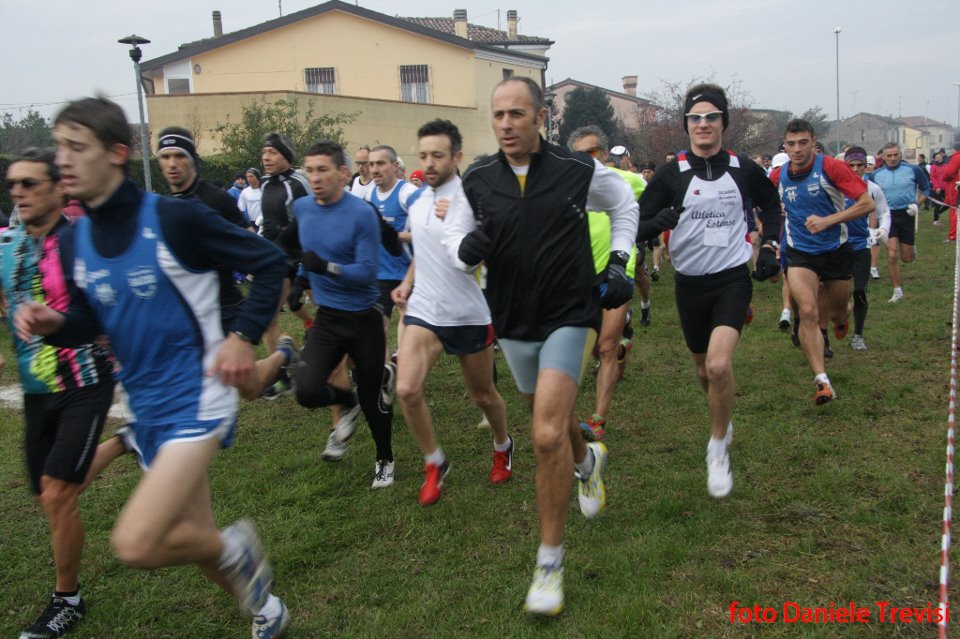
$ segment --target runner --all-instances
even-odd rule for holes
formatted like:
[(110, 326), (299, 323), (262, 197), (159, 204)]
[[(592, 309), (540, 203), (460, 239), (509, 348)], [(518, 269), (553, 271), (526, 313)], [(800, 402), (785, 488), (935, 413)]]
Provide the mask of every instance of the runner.
[[(381, 238), (378, 214), (368, 203), (344, 190), (350, 176), (342, 146), (332, 141), (318, 141), (306, 151), (304, 166), (313, 194), (294, 203), (294, 218), (278, 238), (278, 243), (291, 255), (299, 255), (317, 311), (297, 368), (296, 399), (303, 407), (314, 408), (337, 404), (343, 407), (344, 413), (329, 436), (324, 455), (326, 460), (337, 461), (346, 453), (346, 443), (354, 434), (359, 413), (364, 412), (376, 446), (373, 488), (384, 488), (394, 484), (394, 462), (391, 441), (393, 409), (380, 398), (385, 343), (376, 277)], [(353, 362), (357, 390), (332, 384), (329, 378), (347, 354)]]
[(640, 199), (640, 221), (637, 239), (640, 243), (670, 230), (669, 246), (675, 269), (675, 293), (682, 330), (701, 386), (707, 397), (711, 436), (707, 446), (708, 494), (719, 499), (728, 495), (734, 486), (728, 450), (733, 436), (732, 415), (735, 397), (733, 361), (752, 296), (749, 263), (753, 252), (746, 240), (748, 216), (753, 214), (749, 203), (758, 208), (764, 232), (753, 277), (761, 282), (780, 273), (777, 257), (781, 210), (777, 194), (762, 169), (746, 157), (723, 148), (723, 134), (729, 123), (728, 101), (723, 88), (713, 84), (699, 84), (689, 89), (684, 98), (684, 128), (689, 135), (690, 149), (659, 169)]
[[(470, 268), (484, 261), (488, 267), (486, 294), (497, 338), (518, 386), (533, 412), (532, 439), (536, 457), (537, 508), (540, 521), (540, 545), (533, 579), (524, 608), (534, 614), (557, 615), (564, 606), (562, 540), (569, 500), (571, 475), (576, 467), (581, 513), (594, 518), (605, 505), (606, 495), (602, 475), (608, 453), (602, 442), (585, 444), (573, 412), (579, 382), (599, 327), (600, 308), (619, 308), (631, 298), (633, 286), (624, 272), (636, 230), (637, 206), (626, 183), (609, 169), (546, 141), (538, 134), (548, 115), (540, 86), (529, 78), (516, 76), (499, 83), (492, 94), (493, 129), (501, 150), (490, 160), (472, 166), (462, 184), (478, 224), (459, 244), (458, 259)], [(586, 210), (605, 210), (611, 214), (612, 251), (604, 280), (607, 287), (603, 299), (594, 284), (595, 273), (590, 248)]]
[[(85, 535), (77, 501), (93, 456), (91, 442), (98, 442), (113, 396), (112, 357), (106, 347), (92, 342), (75, 348), (57, 348), (35, 338), (26, 342), (15, 335), (12, 318), (21, 304), (32, 300), (64, 312), (70, 304), (59, 254), (61, 232), (70, 225), (63, 213), (64, 193), (52, 150), (29, 148), (13, 158), (7, 170), (6, 186), (19, 211), (21, 224), (0, 233), (0, 286), (11, 331), (24, 395), (25, 455), (30, 484), (50, 523), (56, 584), (50, 602), (35, 622), (19, 635), (21, 639), (47, 639), (64, 635), (86, 614), (86, 605), (79, 592), (79, 570)], [(0, 369), (5, 363), (0, 355)]]
[[(206, 576), (236, 597), (242, 609), (253, 616), (253, 637), (279, 637), (290, 621), (284, 602), (271, 594), (272, 572), (251, 524), (243, 520), (220, 532), (215, 528), (207, 470), (219, 448), (231, 445), (237, 411), (237, 387), (247, 382), (254, 372), (254, 346), (276, 309), (286, 264), (282, 253), (256, 235), (235, 226), (196, 203), (141, 192), (125, 175), (130, 153), (131, 131), (121, 108), (105, 98), (88, 98), (69, 103), (54, 119), (53, 137), (57, 145), (56, 162), (67, 193), (82, 200), (88, 215), (62, 232), (60, 250), (71, 301), (66, 315), (36, 302), (24, 302), (14, 315), (18, 336), (26, 341), (34, 334), (46, 335), (48, 343), (67, 348), (106, 333), (120, 366), (119, 373), (135, 417), (129, 442), (147, 471), (119, 515), (110, 540), (117, 558), (131, 566), (148, 570), (171, 565), (196, 564)], [(255, 275), (249, 295), (238, 310), (228, 337), (223, 334), (217, 290), (217, 267), (243, 268)]]
[[(825, 335), (820, 326), (820, 313), (827, 311), (834, 323), (834, 335), (841, 340), (848, 332), (848, 304), (853, 266), (853, 250), (845, 238), (841, 227), (843, 223), (868, 215), (875, 208), (864, 181), (851, 171), (844, 162), (815, 152), (816, 137), (812, 125), (803, 119), (794, 119), (787, 124), (784, 143), (791, 162), (771, 171), (770, 180), (777, 186), (786, 212), (787, 258), (789, 269), (790, 294), (797, 304), (799, 328), (798, 337), (806, 358), (814, 375), (816, 389), (814, 400), (818, 406), (837, 398), (825, 369)], [(855, 203), (849, 207), (845, 206), (844, 197)]]
[(473, 273), (465, 273), (454, 266), (460, 238), (475, 228), (474, 218), (462, 190), (457, 171), (462, 155), (462, 137), (456, 126), (445, 120), (433, 120), (418, 130), (420, 160), (428, 187), (410, 207), (408, 220), (416, 255), (403, 281), (392, 293), (394, 302), (405, 311), (404, 321), (406, 326), (399, 348), (397, 392), (407, 422), (424, 455), (426, 477), (419, 495), (419, 503), (427, 507), (440, 499), (444, 480), (452, 466), (437, 442), (430, 410), (423, 396), (424, 381), (442, 352), (458, 356), (463, 376), (474, 403), (483, 410), (494, 434), (494, 453), (490, 481), (495, 484), (506, 482), (512, 475), (513, 440), (507, 434), (506, 406), (493, 383), (493, 330), (486, 302)]

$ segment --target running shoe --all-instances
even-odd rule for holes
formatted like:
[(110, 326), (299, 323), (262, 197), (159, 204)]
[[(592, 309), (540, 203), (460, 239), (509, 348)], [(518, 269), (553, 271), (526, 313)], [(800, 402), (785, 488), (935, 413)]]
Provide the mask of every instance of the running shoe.
[(293, 390), (292, 384), (288, 380), (279, 379), (261, 393), (261, 398), (272, 401), (278, 399), (283, 396), (291, 394)]
[(605, 506), (606, 496), (605, 486), (602, 476), (607, 460), (607, 447), (601, 442), (587, 443), (588, 454), (593, 454), (594, 465), (590, 474), (586, 477), (581, 477), (578, 470), (574, 473), (579, 481), (578, 488), (578, 499), (580, 508), (583, 515), (588, 518), (596, 517)]
[(754, 316), (754, 309), (751, 303), (750, 305), (749, 303), (745, 318), (745, 325), (749, 325), (752, 323)]
[(375, 475), (372, 483), (371, 488), (376, 489), (389, 487), (394, 484), (395, 466), (394, 461), (378, 460), (375, 466)]
[(902, 291), (898, 290), (895, 290), (891, 298), (889, 299), (889, 303), (896, 303), (904, 299), (904, 295)]
[(482, 414), (481, 420), (477, 423), (477, 428), (482, 429), (486, 429), (491, 427), (490, 423), (486, 415)]
[(339, 439), (335, 430), (332, 430), (328, 438), (326, 446), (322, 454), (322, 459), (329, 461), (338, 461), (342, 459), (347, 451), (347, 444)]
[(836, 399), (837, 395), (829, 382), (817, 382), (816, 385), (815, 404), (820, 405), (824, 404)]
[(605, 432), (604, 428), (605, 424), (605, 420), (597, 414), (593, 414), (586, 422), (582, 421), (579, 423), (584, 439), (589, 442), (600, 441), (604, 438)]
[(532, 584), (528, 591), (524, 606), (525, 611), (532, 614), (551, 616), (557, 615), (563, 610), (564, 604), (563, 581), (563, 565), (536, 566)]
[(85, 614), (85, 604), (82, 598), (76, 606), (69, 604), (65, 599), (54, 595), (45, 609), (33, 624), (28, 628), (20, 633), (19, 639), (53, 639), (65, 635)]
[(625, 337), (620, 340), (618, 355), (618, 363), (621, 365), (625, 363), (626, 358), (632, 350), (632, 340)]
[(270, 617), (262, 615), (257, 615), (253, 617), (252, 632), (252, 639), (274, 639), (282, 635), (289, 625), (290, 619), (289, 613), (287, 608), (282, 600), (278, 599), (280, 607), (280, 614)]
[(653, 267), (653, 268), (650, 274), (650, 279), (654, 282), (655, 282), (659, 281), (660, 277), (660, 271), (659, 267)]
[[(722, 498), (727, 496), (731, 492), (733, 485), (732, 473), (730, 467), (729, 452), (725, 449), (721, 455), (712, 454), (709, 450), (706, 459), (708, 474), (707, 485), (709, 494), (715, 498)], [(728, 425), (728, 435), (733, 433)]]
[(829, 359), (833, 357), (834, 353), (831, 347), (827, 341), (824, 341), (824, 350), (823, 355), (825, 359)]
[(396, 375), (397, 365), (392, 361), (384, 365), (384, 372), (380, 398), (384, 407), (392, 406), (396, 395)]
[(641, 314), (640, 325), (644, 327), (650, 327), (651, 323), (651, 317), (650, 319), (651, 311), (651, 307), (649, 306), (645, 308), (641, 307)]
[(791, 335), (791, 341), (795, 347), (801, 347), (801, 344), (799, 336), (797, 332), (792, 332)]
[(861, 335), (854, 334), (851, 339), (851, 348), (856, 351), (867, 351), (867, 346), (864, 337)]
[(849, 328), (849, 319), (848, 319), (841, 323), (834, 322), (833, 329), (834, 335), (836, 339), (840, 340), (844, 339), (848, 332)]
[(780, 330), (786, 330), (790, 329), (791, 325), (791, 309), (783, 309), (779, 319), (778, 326)]
[(424, 466), (425, 480), (421, 488), (418, 500), (421, 506), (428, 506), (437, 502), (441, 497), (444, 480), (447, 475), (450, 471), (451, 465), (449, 461), (445, 461), (440, 465), (429, 463)]
[(501, 452), (494, 450), (493, 466), (490, 475), (490, 479), (491, 483), (496, 484), (504, 483), (510, 479), (512, 475), (512, 456), (514, 445), (513, 437), (509, 437), (509, 450)]
[(355, 434), (358, 417), (361, 411), (361, 407), (358, 397), (354, 393), (354, 398), (357, 403), (353, 407), (343, 410), (340, 418), (337, 422), (334, 428), (334, 432), (342, 444), (346, 442)]
[(877, 267), (871, 267), (870, 270), (870, 275), (871, 279), (876, 280), (880, 279), (880, 277), (879, 272)]
[(253, 525), (249, 520), (241, 520), (224, 529), (221, 534), (224, 539), (233, 539), (235, 543), (230, 545), (240, 549), (239, 553), (228, 561), (222, 572), (229, 583), (241, 608), (249, 612), (260, 610), (266, 603), (273, 585), (272, 569), (263, 551)]

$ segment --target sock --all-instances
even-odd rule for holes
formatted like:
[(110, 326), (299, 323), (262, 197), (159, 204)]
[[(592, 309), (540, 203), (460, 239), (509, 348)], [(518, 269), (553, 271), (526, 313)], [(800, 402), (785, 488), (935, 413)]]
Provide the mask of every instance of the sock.
[(591, 450), (588, 447), (586, 457), (582, 461), (575, 463), (576, 469), (583, 478), (589, 477), (593, 470), (595, 461)]
[(815, 383), (829, 383), (829, 379), (826, 373), (822, 373), (815, 376)]
[(537, 566), (561, 566), (563, 561), (563, 548), (562, 544), (558, 546), (551, 546), (541, 543), (538, 548), (537, 555)]
[(894, 289), (894, 293), (898, 293), (902, 295), (903, 291), (902, 292), (902, 287), (895, 287)]
[(220, 536), (223, 545), (223, 549), (217, 565), (220, 570), (224, 570), (235, 562), (242, 552), (242, 547), (238, 539), (234, 536), (224, 536), (221, 531)]
[(782, 310), (782, 314), (787, 315), (785, 316), (789, 318), (791, 315), (791, 309), (789, 308), (783, 308)]
[(258, 615), (270, 618), (274, 618), (280, 615), (282, 609), (279, 598), (271, 594), (268, 597), (267, 601), (259, 611), (253, 611), (254, 615)]
[(79, 584), (75, 591), (54, 591), (54, 596), (63, 599), (68, 605), (75, 606), (79, 605), (81, 598), (79, 594)]
[(513, 441), (512, 439), (508, 434), (506, 442), (501, 444), (494, 441), (494, 450), (497, 452), (507, 452), (512, 447)]
[(722, 456), (726, 451), (727, 447), (725, 438), (716, 439), (712, 435), (708, 443), (708, 453), (715, 456)]
[(433, 453), (424, 456), (426, 463), (434, 465), (438, 467), (442, 466), (446, 460), (445, 455), (442, 448), (438, 447)]
[(287, 347), (283, 346), (278, 346), (276, 351), (284, 354), (285, 360), (284, 367), (288, 366), (291, 362), (293, 358), (293, 353), (291, 349)]
[(641, 301), (641, 309), (646, 310), (650, 308), (651, 307), (651, 303), (648, 299), (647, 301)]

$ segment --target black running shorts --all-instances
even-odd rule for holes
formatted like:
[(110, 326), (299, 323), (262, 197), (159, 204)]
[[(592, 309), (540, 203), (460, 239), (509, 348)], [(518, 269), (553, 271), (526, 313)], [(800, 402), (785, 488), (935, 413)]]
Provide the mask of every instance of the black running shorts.
[(787, 260), (790, 268), (806, 268), (816, 273), (820, 281), (849, 280), (853, 276), (854, 252), (849, 243), (844, 243), (837, 249), (824, 253), (814, 254), (801, 252), (791, 247), (787, 247)]
[(752, 296), (752, 284), (748, 267), (744, 265), (716, 273), (699, 276), (688, 276), (675, 273), (675, 295), (682, 329), (688, 349), (695, 354), (703, 354), (707, 351), (712, 330), (718, 326), (730, 326), (738, 331), (742, 330)]
[(113, 381), (55, 393), (24, 395), (24, 411), (26, 424), (25, 439), (26, 460), (32, 491), (40, 494), (40, 477), (45, 475), (71, 483), (82, 484), (92, 461), (113, 397)]

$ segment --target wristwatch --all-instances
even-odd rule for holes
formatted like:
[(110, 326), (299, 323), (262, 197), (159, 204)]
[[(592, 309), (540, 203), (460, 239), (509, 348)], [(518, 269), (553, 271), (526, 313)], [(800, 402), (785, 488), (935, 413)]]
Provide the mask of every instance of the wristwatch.
[(616, 257), (617, 259), (621, 261), (624, 266), (629, 262), (630, 256), (628, 252), (622, 251), (613, 251), (611, 255)]
[(248, 343), (252, 345), (255, 344), (254, 340), (245, 334), (240, 331), (235, 330), (231, 332), (241, 340)]

